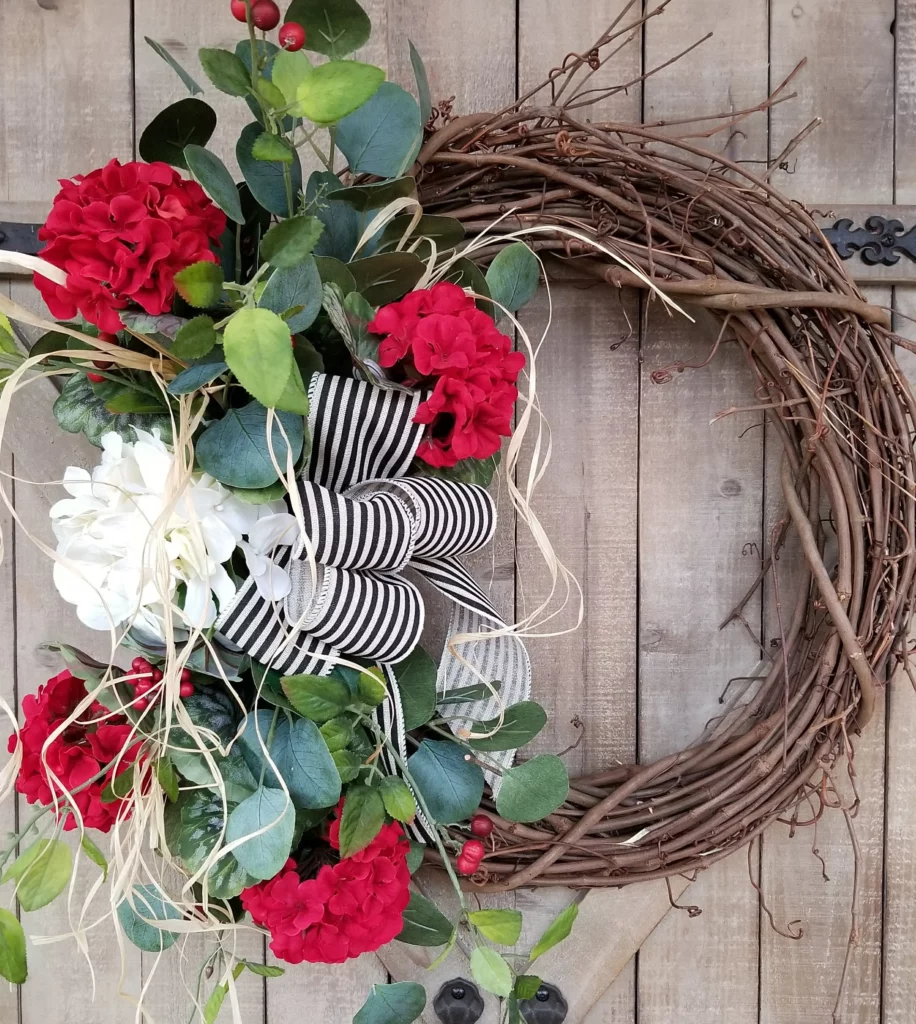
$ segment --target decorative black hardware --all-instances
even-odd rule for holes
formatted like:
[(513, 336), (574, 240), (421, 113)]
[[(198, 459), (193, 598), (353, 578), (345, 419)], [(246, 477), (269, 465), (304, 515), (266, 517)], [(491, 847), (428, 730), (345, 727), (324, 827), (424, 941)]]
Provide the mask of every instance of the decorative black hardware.
[(458, 978), (446, 983), (435, 998), (433, 1006), (437, 1016), (445, 1024), (475, 1024), (483, 1014), (484, 1002), (477, 987), (464, 979)]
[(543, 983), (533, 998), (519, 1002), (519, 1010), (524, 1020), (529, 1024), (561, 1024), (566, 1018), (568, 1011), (568, 1004), (558, 989), (551, 984)]
[(37, 232), (43, 226), (39, 224), (0, 223), (0, 251), (15, 251), (33, 255), (37, 255), (43, 244), (37, 238)]
[(898, 263), (901, 253), (916, 263), (916, 225), (905, 231), (902, 221), (877, 215), (867, 216), (863, 227), (855, 227), (853, 221), (847, 218), (836, 221), (832, 228), (824, 229), (824, 235), (842, 260), (848, 260), (859, 250), (863, 262), (868, 265), (892, 266)]

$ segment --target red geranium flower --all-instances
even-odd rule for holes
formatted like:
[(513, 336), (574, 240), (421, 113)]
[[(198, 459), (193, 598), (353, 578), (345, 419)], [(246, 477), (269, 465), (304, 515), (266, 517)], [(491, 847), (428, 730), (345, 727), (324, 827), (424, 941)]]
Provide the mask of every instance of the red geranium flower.
[[(28, 694), (22, 701), (25, 723), (20, 732), (23, 757), (16, 784), (17, 790), (25, 795), (29, 803), (52, 804), (53, 800), (48, 770), (55, 776), (55, 790), (64, 820), (64, 831), (78, 827), (71, 806), (61, 798), (60, 785), (71, 793), (98, 773), (124, 750), (117, 767), (117, 775), (127, 769), (136, 759), (142, 741), (136, 741), (130, 747), (133, 729), (123, 716), (112, 716), (103, 710), (104, 718), (94, 719), (90, 710), (70, 725), (48, 745), (45, 757), (47, 768), (42, 758), (42, 751), (49, 736), (70, 717), (87, 694), (84, 681), (65, 670), (38, 688), (37, 694)], [(108, 832), (121, 813), (124, 801), (102, 802), (101, 795), (115, 773), (114, 768), (72, 797), (81, 813), (85, 827)], [(7, 744), (10, 754), (16, 750), (16, 735), (11, 735)]]
[(420, 405), (414, 421), (429, 425), (417, 454), (429, 464), (440, 467), (452, 466), (464, 458), (486, 459), (498, 451), (502, 437), (511, 434), (511, 415), (517, 395), (515, 382), (526, 361), (523, 354), (512, 350), (512, 340), (498, 329), (492, 318), (475, 307), (474, 299), (456, 285), (444, 281), (428, 289), (411, 292), (401, 300), (379, 309), (368, 330), (385, 336), (379, 344), (379, 365), (395, 369), (400, 378), (432, 389), (432, 395)]
[(55, 318), (71, 319), (78, 313), (105, 332), (115, 333), (123, 327), (119, 312), (133, 302), (154, 316), (169, 311), (175, 295), (174, 275), (194, 262), (217, 261), (209, 245), (221, 236), (227, 220), (196, 182), (184, 179), (168, 164), (132, 162), (122, 165), (115, 158), (104, 168), (60, 182), (61, 189), (38, 239), (48, 243), (41, 253), (42, 258), (67, 272), (67, 286), (60, 286), (37, 274), (34, 281)]
[[(242, 903), (256, 924), (266, 927), (271, 933), (270, 948), (277, 957), (290, 963), (339, 963), (377, 949), (394, 939), (403, 928), (403, 913), (410, 900), (409, 885), (410, 875), (406, 860), (410, 847), (399, 823), (384, 825), (379, 834), (365, 849), (332, 865), (322, 865), (316, 877), (302, 880), (292, 858), (276, 877), (244, 890), (241, 895)], [(339, 849), (339, 816), (331, 826), (329, 840), (333, 849)]]

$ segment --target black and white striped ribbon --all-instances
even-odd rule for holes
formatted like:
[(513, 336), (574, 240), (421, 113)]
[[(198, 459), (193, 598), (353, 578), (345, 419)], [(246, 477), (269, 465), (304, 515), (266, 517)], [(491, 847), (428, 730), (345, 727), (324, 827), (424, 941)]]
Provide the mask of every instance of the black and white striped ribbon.
[[(380, 709), (379, 720), (406, 758), (407, 752), (395, 672), (390, 667), (408, 656), (419, 641), (424, 623), (424, 604), (417, 587), (401, 574), (412, 569), (454, 602), (454, 611), (438, 674), (439, 695), (484, 682), (500, 681), (498, 696), (439, 709), (455, 730), (497, 716), (500, 708), (528, 698), (531, 674), (526, 651), (458, 558), (479, 549), (491, 539), (497, 522), (494, 502), (482, 487), (435, 478), (405, 477), (424, 429), (412, 420), (422, 396), (379, 389), (368, 383), (316, 373), (310, 385), (312, 448), (307, 475), (298, 485), (306, 533), (296, 549), (276, 551), (273, 560), (290, 574), (291, 593), (276, 603), (261, 595), (253, 579), (247, 580), (217, 623), (222, 635), (259, 661), (284, 674), (304, 673), (327, 674), (341, 657), (369, 658), (383, 667), (392, 697)], [(511, 764), (514, 751), (492, 756), (503, 766)], [(499, 777), (490, 772), (491, 785), (498, 787)], [(464, 642), (462, 634), (484, 634)], [(396, 774), (394, 758), (386, 767)], [(415, 833), (422, 839), (424, 822)]]

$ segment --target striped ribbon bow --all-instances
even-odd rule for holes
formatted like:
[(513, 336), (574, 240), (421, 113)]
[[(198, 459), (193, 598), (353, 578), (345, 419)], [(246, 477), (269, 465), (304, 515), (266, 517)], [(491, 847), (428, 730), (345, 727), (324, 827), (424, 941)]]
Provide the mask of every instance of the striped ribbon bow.
[[(274, 562), (288, 574), (292, 583), (287, 598), (276, 602), (261, 594), (253, 578), (247, 580), (216, 625), (222, 635), (259, 661), (284, 674), (304, 673), (327, 674), (340, 656), (364, 657), (379, 663), (385, 673), (390, 695), (379, 710), (381, 722), (406, 757), (403, 721), (393, 665), (408, 656), (418, 644), (424, 623), (424, 603), (418, 588), (401, 573), (412, 569), (453, 601), (453, 612), (436, 682), (440, 696), (484, 680), (502, 682), (498, 698), (443, 706), (439, 712), (456, 725), (497, 717), (500, 707), (528, 698), (531, 672), (525, 648), (517, 636), (503, 632), (507, 626), (458, 557), (479, 549), (491, 539), (496, 523), (495, 503), (482, 487), (435, 478), (405, 477), (422, 436), (423, 426), (412, 422), (422, 395), (379, 388), (369, 383), (315, 373), (309, 388), (312, 447), (305, 477), (299, 484), (306, 538), (274, 555)], [(448, 644), (456, 635), (490, 633), (481, 639), (459, 643), (460, 659), (451, 654)], [(505, 765), (510, 765), (514, 751), (495, 756)], [(385, 766), (395, 775), (394, 758)]]

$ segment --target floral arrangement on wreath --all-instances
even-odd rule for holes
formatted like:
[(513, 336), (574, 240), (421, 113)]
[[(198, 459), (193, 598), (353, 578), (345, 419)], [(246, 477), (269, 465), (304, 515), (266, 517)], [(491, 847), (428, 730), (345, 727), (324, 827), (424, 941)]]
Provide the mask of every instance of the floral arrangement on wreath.
[[(0, 790), (22, 793), (34, 811), (0, 851), (0, 867), (26, 916), (63, 894), (79, 866), (103, 872), (114, 926), (141, 949), (162, 954), (188, 932), (210, 933), (212, 990), (196, 993), (201, 1020), (212, 1022), (241, 972), (283, 973), (234, 955), (238, 923), (262, 930), (280, 961), (340, 963), (394, 941), (440, 946), (445, 958), (463, 930), (476, 982), (506, 1002), (510, 1020), (541, 983), (513, 952), (523, 922), (515, 910), (473, 910), (459, 880), (484, 870), (493, 820), (533, 822), (556, 810), (568, 793), (566, 767), (546, 754), (514, 765), (514, 753), (543, 729), (545, 713), (529, 696), (529, 667), (519, 630), (505, 622), (460, 560), (490, 541), (497, 517), (487, 487), (512, 426), (526, 359), (507, 332), (539, 283), (539, 261), (522, 241), (505, 246), (483, 275), (457, 220), (423, 214), (410, 173), (433, 115), (423, 63), (411, 45), (417, 98), (349, 55), (368, 40), (371, 23), (355, 0), (294, 0), (273, 43), (268, 36), (282, 20), (274, 0), (232, 0), (230, 13), (248, 28), (235, 50), (201, 49), (200, 62), (212, 86), (248, 104), (253, 118), (236, 143), (240, 184), (208, 145), (217, 121), (199, 86), (160, 44), (150, 41), (192, 94), (162, 111), (142, 133), (139, 162), (119, 162), (64, 180), (41, 234), (41, 258), (20, 256), (57, 323), (50, 324), (3, 298), (0, 338), (5, 374), (0, 423), (15, 393), (37, 376), (59, 375), (64, 384), (53, 409), (61, 430), (84, 434), (101, 452), (96, 468), (66, 470), (63, 498), (52, 507), (55, 585), (83, 624), (112, 638), (108, 664), (56, 642), (66, 668), (22, 700), (23, 723), (13, 722)], [(356, 1021), (415, 1020), (426, 1002), (420, 985), (375, 986)], [(459, 892), (459, 916), (451, 920), (409, 884), (427, 849), (434, 850)], [(453, 606), (449, 635), (439, 666), (419, 645), (425, 614), (417, 576), (446, 596)], [(17, 916), (0, 909), (0, 975), (17, 984), (27, 980), (25, 936)], [(576, 915), (573, 906), (552, 925), (529, 959), (566, 937)], [(17, 346), (11, 320), (47, 327), (27, 356)], [(325, 168), (303, 178), (301, 153), (313, 153)], [(77, 830), (76, 854), (60, 833)], [(109, 834), (108, 855), (92, 836)], [(493, 799), (481, 810), (486, 781)]]

